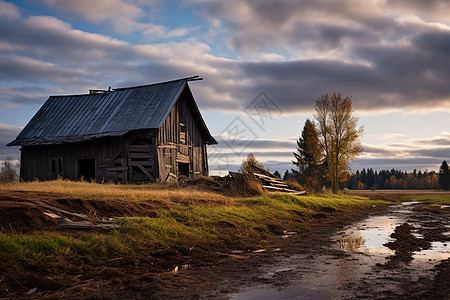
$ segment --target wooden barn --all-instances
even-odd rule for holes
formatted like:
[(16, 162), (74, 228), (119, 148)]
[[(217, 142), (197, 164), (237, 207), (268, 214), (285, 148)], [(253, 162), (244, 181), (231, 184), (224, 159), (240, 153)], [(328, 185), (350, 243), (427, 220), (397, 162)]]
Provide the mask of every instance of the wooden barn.
[(16, 138), (7, 146), (21, 146), (21, 178), (25, 180), (49, 180), (59, 176), (76, 181), (80, 178), (122, 182), (162, 182), (175, 180), (180, 176), (194, 177), (208, 174), (208, 166), (206, 145), (217, 144), (205, 124), (187, 82), (202, 79), (196, 76), (155, 84), (106, 90), (90, 90), (90, 94), (62, 96), (51, 96)]

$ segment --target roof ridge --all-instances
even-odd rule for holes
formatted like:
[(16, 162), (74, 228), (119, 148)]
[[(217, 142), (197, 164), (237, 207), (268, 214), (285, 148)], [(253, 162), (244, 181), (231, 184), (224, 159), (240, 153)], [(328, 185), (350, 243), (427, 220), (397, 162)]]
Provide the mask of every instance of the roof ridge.
[(57, 95), (52, 95), (48, 97), (50, 98), (71, 97), (95, 96), (99, 96), (106, 95), (114, 91), (120, 91), (128, 89), (138, 88), (151, 86), (169, 83), (180, 81), (193, 81), (202, 80), (204, 79), (198, 76), (200, 75), (196, 75), (194, 76), (186, 77), (167, 81), (149, 84), (128, 87), (118, 88), (111, 89), (110, 91), (106, 91), (105, 93), (94, 94), (90, 93), (82, 94), (77, 94)]
[(143, 85), (129, 87), (117, 88), (112, 89), (112, 91), (116, 91), (128, 89), (144, 87), (162, 84), (170, 83), (180, 81), (193, 81), (202, 80), (204, 79), (198, 76), (200, 75), (196, 75), (194, 76), (186, 77), (178, 79), (161, 82)]

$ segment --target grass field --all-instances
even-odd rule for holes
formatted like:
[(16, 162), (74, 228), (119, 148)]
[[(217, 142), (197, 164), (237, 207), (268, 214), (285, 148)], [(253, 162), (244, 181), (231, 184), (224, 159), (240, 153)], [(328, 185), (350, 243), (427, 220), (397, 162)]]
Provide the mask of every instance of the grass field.
[[(162, 184), (136, 185), (103, 184), (62, 180), (56, 181), (2, 184), (0, 190), (4, 193), (16, 191), (40, 194), (52, 194), (95, 203), (103, 202), (125, 207), (135, 203), (152, 203), (153, 210), (150, 217), (148, 213), (142, 214), (136, 213), (127, 217), (142, 217), (140, 218), (119, 218), (123, 215), (112, 216), (120, 227), (108, 233), (90, 232), (75, 236), (59, 231), (54, 232), (38, 231), (27, 234), (1, 233), (0, 238), (0, 259), (5, 263), (19, 262), (28, 259), (44, 262), (49, 255), (73, 255), (89, 252), (96, 257), (107, 257), (112, 258), (131, 252), (135, 249), (145, 247), (182, 245), (188, 248), (200, 244), (238, 243), (244, 246), (261, 247), (272, 239), (277, 238), (285, 231), (302, 231), (309, 227), (318, 216), (323, 217), (335, 213), (344, 213), (351, 210), (386, 203), (382, 201), (369, 200), (359, 197), (328, 195), (295, 196), (286, 194), (264, 194), (259, 196), (246, 198), (234, 198), (208, 191)], [(100, 207), (94, 214), (104, 215)]]

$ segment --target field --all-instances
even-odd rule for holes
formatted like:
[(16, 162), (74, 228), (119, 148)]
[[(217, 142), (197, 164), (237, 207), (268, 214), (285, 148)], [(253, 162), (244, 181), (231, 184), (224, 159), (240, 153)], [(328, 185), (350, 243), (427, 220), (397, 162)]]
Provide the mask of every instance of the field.
[[(346, 195), (329, 195), (295, 196), (278, 193), (269, 193), (251, 197), (232, 197), (198, 188), (161, 185), (120, 185), (56, 180), (58, 181), (0, 184), (0, 297), (13, 298), (54, 298), (63, 297), (86, 298), (153, 298), (182, 297), (186, 295), (180, 287), (191, 286), (191, 296), (205, 289), (201, 279), (205, 272), (213, 267), (227, 265), (223, 273), (244, 267), (240, 261), (253, 253), (276, 253), (282, 247), (286, 247), (286, 237), (291, 235), (302, 236), (308, 247), (316, 234), (326, 234), (365, 215), (385, 211), (388, 204), (398, 203), (403, 196), (366, 197)], [(57, 213), (72, 222), (87, 221), (91, 224), (108, 224), (114, 226), (114, 230), (90, 229), (64, 229), (59, 225), (62, 221), (51, 216), (56, 211), (35, 204), (40, 201), (72, 214)], [(438, 198), (449, 203), (449, 195)]]

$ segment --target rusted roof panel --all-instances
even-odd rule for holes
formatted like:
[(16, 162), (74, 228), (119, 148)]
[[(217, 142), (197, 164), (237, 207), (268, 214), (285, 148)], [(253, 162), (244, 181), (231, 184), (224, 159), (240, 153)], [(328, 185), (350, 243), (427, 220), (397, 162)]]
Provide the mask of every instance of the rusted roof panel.
[[(121, 136), (133, 130), (159, 128), (180, 95), (190, 78), (186, 78), (177, 80), (144, 86), (117, 89), (103, 93), (68, 96), (51, 96), (12, 143), (7, 146), (23, 146), (53, 144), (84, 141), (96, 138), (111, 136)], [(208, 140), (215, 142), (205, 125)]]

